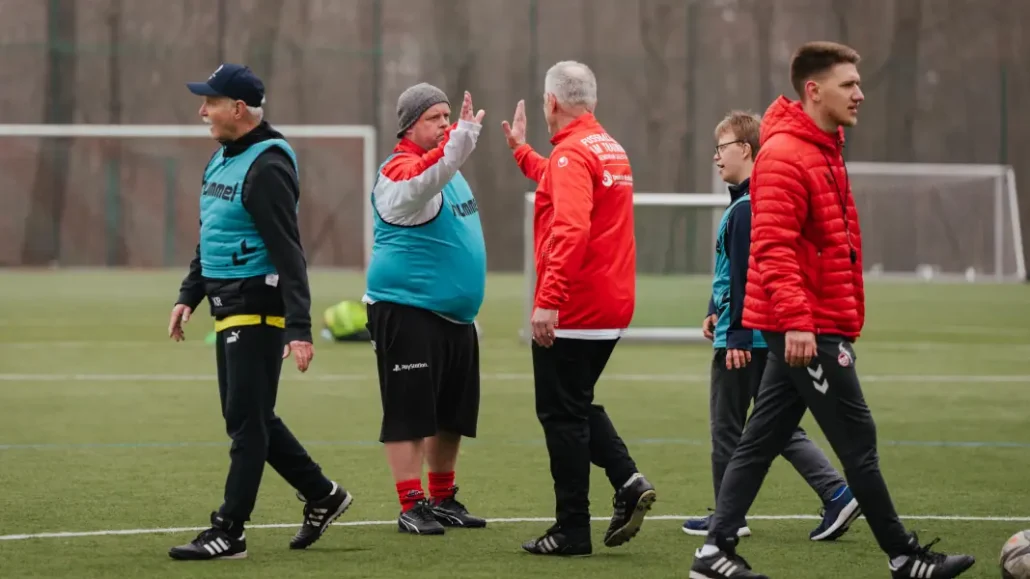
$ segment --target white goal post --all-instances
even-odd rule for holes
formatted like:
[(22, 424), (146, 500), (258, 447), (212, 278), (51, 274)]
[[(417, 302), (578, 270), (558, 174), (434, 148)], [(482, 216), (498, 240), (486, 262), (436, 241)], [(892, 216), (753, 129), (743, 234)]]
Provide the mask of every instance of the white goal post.
[[(0, 137), (99, 138), (211, 138), (208, 126), (198, 123), (185, 125), (163, 124), (0, 124)], [(285, 125), (274, 124), (273, 128), (288, 138), (343, 139), (362, 139), (363, 211), (364, 216), (363, 237), (364, 266), (366, 269), (371, 255), (373, 222), (370, 196), (378, 168), (377, 153), (377, 133), (372, 125)]]
[[(638, 193), (633, 196), (634, 207), (690, 207), (702, 209), (711, 209), (711, 230), (713, 243), (721, 215), (730, 202), (728, 193), (719, 194), (711, 193)], [(523, 315), (523, 325), (519, 332), (522, 339), (528, 342), (532, 335), (529, 323), (533, 307), (533, 298), (536, 281), (533, 238), (533, 219), (535, 192), (527, 192), (525, 196), (523, 227), (524, 274), (525, 288)], [(698, 318), (698, 326), (668, 327), (644, 327), (631, 325), (623, 335), (623, 340), (661, 342), (696, 342), (705, 341), (699, 325), (704, 312), (690, 312), (690, 319)], [(705, 273), (710, 273), (714, 266), (714, 252), (706, 258), (708, 267)], [(638, 291), (637, 300), (637, 310), (641, 310), (642, 302), (647, 299)], [(689, 304), (683, 303), (682, 308), (691, 308)]]
[[(902, 281), (970, 282), (1002, 283), (1026, 281), (1027, 277), (1015, 176), (1012, 166), (983, 164), (854, 162), (848, 162), (847, 168), (862, 230), (863, 260), (867, 280), (886, 279)], [(717, 170), (713, 169), (712, 188), (721, 186)]]

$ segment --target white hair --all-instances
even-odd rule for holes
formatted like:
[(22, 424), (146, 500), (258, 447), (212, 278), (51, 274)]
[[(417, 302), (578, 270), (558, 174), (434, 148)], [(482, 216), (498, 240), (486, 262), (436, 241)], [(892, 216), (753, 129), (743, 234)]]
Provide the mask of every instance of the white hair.
[(253, 106), (248, 106), (246, 107), (249, 114), (259, 123), (263, 120), (264, 112), (263, 106), (267, 101), (266, 97), (262, 97), (261, 105), (255, 107)]
[(560, 105), (570, 107), (582, 107), (591, 111), (595, 108), (597, 100), (597, 84), (595, 75), (587, 65), (574, 61), (562, 61), (553, 65), (547, 72), (545, 78), (545, 93), (553, 94)]

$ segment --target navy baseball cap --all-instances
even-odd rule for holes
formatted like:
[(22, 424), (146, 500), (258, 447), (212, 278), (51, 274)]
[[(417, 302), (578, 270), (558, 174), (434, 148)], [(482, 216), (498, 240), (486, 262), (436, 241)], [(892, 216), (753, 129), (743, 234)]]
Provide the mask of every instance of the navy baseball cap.
[(265, 90), (262, 82), (249, 67), (243, 65), (224, 63), (217, 68), (205, 82), (193, 82), (187, 83), (188, 89), (194, 94), (202, 96), (225, 97), (242, 101), (248, 106), (256, 107), (261, 106), (264, 100)]

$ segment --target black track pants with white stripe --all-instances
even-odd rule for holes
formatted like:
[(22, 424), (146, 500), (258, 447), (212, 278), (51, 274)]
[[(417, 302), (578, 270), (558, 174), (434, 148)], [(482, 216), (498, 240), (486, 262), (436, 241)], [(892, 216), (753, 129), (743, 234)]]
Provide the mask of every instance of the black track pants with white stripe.
[(221, 515), (241, 525), (249, 520), (254, 507), (266, 462), (293, 487), (312, 500), (317, 500), (331, 493), (332, 484), (283, 422), (274, 412), (282, 363), (284, 331), (273, 326), (257, 325), (225, 329), (217, 334), (216, 353), (220, 400), (227, 433), (232, 440), (229, 471), (226, 479), (224, 501), (219, 510)]
[(733, 537), (755, 499), (771, 464), (791, 438), (806, 410), (810, 410), (844, 468), (844, 474), (881, 548), (892, 557), (904, 554), (910, 550), (909, 537), (897, 514), (879, 467), (875, 423), (863, 395), (855, 365), (856, 358), (851, 342), (838, 336), (818, 335), (818, 356), (806, 367), (797, 368), (788, 366), (785, 360), (785, 336), (781, 333), (762, 332), (769, 345), (768, 363), (761, 382), (753, 411), (741, 440), (727, 467), (720, 490), (708, 540), (713, 543), (716, 537)]

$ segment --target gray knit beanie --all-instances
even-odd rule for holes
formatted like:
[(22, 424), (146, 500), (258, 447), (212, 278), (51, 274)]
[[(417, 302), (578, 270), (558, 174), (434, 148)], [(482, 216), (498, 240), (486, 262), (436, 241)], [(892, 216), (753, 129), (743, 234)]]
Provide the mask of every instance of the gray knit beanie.
[(398, 126), (397, 138), (402, 138), (404, 134), (421, 116), (429, 108), (440, 103), (449, 103), (447, 95), (440, 89), (427, 83), (420, 83), (405, 90), (400, 96), (397, 104)]

